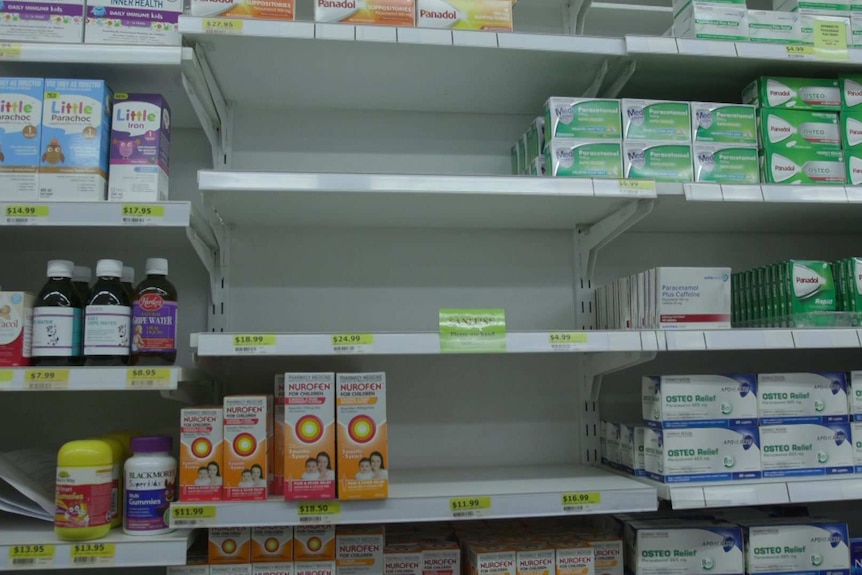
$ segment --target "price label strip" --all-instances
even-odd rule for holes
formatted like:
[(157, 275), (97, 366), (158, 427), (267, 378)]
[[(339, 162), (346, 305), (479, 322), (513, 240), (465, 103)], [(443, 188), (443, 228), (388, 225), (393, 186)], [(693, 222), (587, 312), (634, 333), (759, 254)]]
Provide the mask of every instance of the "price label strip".
[(21, 57), (22, 47), (20, 43), (0, 42), (0, 59), (17, 59)]
[(171, 389), (172, 384), (171, 370), (166, 368), (133, 368), (127, 370), (126, 389), (147, 390)]
[(15, 371), (10, 369), (0, 370), (0, 390), (7, 390), (11, 389), (14, 381), (15, 375)]
[(8, 566), (11, 569), (35, 569), (52, 568), (54, 564), (55, 550), (55, 545), (41, 545), (24, 544), (11, 546), (9, 551)]
[(655, 181), (649, 180), (625, 179), (619, 179), (619, 186), (620, 192), (630, 193), (631, 192), (649, 192), (656, 193), (656, 185)]
[(205, 18), (202, 23), (203, 32), (208, 34), (229, 35), (241, 35), (243, 32), (243, 21), (241, 20), (210, 18)]
[(24, 389), (27, 391), (49, 391), (64, 390), (68, 389), (70, 370), (66, 369), (26, 369), (24, 379)]
[(467, 353), (506, 352), (506, 325), (504, 309), (439, 309), (439, 325), (440, 349), (442, 353)]
[(49, 206), (43, 205), (27, 205), (17, 204), (15, 205), (6, 205), (3, 209), (4, 220), (6, 224), (17, 225), (37, 224), (42, 222), (51, 215)]
[(449, 502), (450, 510), (453, 518), (473, 518), (482, 517), (490, 515), (492, 504), (492, 499), (488, 496), (476, 496), (472, 497), (465, 497), (451, 498)]
[(566, 493), (562, 494), (561, 499), (562, 508), (564, 512), (572, 512), (597, 511), (601, 503), (601, 492), (575, 492), (573, 493)]
[(332, 351), (336, 354), (356, 354), (373, 353), (374, 338), (373, 334), (336, 334), (331, 336)]
[(266, 354), (274, 354), (276, 350), (276, 335), (254, 334), (240, 334), (233, 336), (233, 346), (235, 354), (243, 355)]
[(123, 204), (120, 210), (121, 216), (121, 223), (126, 224), (151, 224), (159, 222), (164, 218), (165, 212), (165, 207), (161, 205), (151, 204)]
[(297, 508), (298, 516), (298, 520), (300, 524), (310, 524), (327, 525), (336, 524), (339, 522), (341, 511), (340, 503), (336, 501), (327, 501), (323, 502), (312, 502), (299, 504)]
[(214, 525), (216, 521), (217, 511), (217, 507), (213, 505), (172, 505), (171, 510), (171, 527), (208, 527)]
[(99, 567), (110, 566), (115, 566), (115, 561), (116, 549), (115, 544), (107, 543), (79, 543), (71, 545), (70, 550), (70, 559), (73, 566)]
[(552, 351), (567, 351), (576, 349), (580, 346), (588, 343), (588, 335), (584, 332), (554, 332), (548, 334), (548, 342)]

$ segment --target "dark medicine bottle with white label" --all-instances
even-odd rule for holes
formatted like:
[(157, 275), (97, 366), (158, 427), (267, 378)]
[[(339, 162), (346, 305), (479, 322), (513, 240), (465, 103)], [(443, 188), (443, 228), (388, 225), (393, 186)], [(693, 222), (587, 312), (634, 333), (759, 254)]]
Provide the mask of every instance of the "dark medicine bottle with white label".
[(96, 274), (98, 278), (91, 290), (85, 310), (84, 354), (87, 365), (107, 365), (120, 366), (129, 364), (129, 344), (131, 332), (131, 303), (127, 294), (120, 281), (123, 265), (121, 261), (105, 259), (98, 261)]
[(72, 281), (74, 263), (67, 260), (50, 260), (47, 266), (47, 282), (40, 292), (34, 305), (31, 361), (33, 365), (52, 366), (74, 366), (83, 364), (81, 333), (83, 302)]
[(133, 306), (132, 364), (150, 366), (161, 365), (173, 365), (176, 360), (177, 351), (176, 347), (178, 296), (175, 286), (167, 279), (168, 269), (168, 261), (163, 258), (149, 258), (146, 263), (147, 277), (136, 287)]

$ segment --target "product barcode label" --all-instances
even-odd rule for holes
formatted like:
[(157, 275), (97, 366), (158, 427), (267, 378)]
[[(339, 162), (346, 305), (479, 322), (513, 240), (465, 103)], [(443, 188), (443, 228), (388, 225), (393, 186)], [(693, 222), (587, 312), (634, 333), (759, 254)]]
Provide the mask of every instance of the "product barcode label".
[(49, 206), (43, 205), (6, 205), (3, 209), (3, 215), (7, 224), (15, 225), (39, 223), (49, 216), (50, 212)]
[(243, 32), (243, 21), (241, 20), (210, 18), (205, 18), (202, 23), (203, 32), (208, 34), (231, 35), (241, 35)]
[(18, 59), (21, 54), (22, 48), (20, 43), (0, 42), (0, 59)]
[(580, 345), (588, 343), (588, 335), (584, 332), (556, 332), (548, 334), (548, 342), (552, 351), (564, 351), (576, 349)]
[(340, 502), (334, 501), (326, 501), (324, 502), (312, 502), (299, 504), (297, 508), (298, 520), (300, 524), (318, 524), (327, 525), (336, 524), (340, 518), (341, 510)]
[(27, 369), (25, 373), (24, 382), (24, 389), (28, 391), (36, 391), (63, 390), (68, 388), (70, 370), (66, 369)]
[(9, 550), (9, 558), (8, 565), (10, 569), (40, 569), (53, 567), (55, 552), (55, 545), (20, 544), (11, 546)]

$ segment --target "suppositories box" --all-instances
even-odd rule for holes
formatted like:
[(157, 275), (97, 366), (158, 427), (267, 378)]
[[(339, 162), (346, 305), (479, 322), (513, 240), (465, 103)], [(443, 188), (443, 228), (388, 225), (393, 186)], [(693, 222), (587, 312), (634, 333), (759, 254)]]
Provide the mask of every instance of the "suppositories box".
[(339, 499), (383, 499), (388, 497), (388, 448), (386, 410), (386, 391), (385, 372), (372, 373), (338, 374), (336, 385), (336, 409), (338, 452)]

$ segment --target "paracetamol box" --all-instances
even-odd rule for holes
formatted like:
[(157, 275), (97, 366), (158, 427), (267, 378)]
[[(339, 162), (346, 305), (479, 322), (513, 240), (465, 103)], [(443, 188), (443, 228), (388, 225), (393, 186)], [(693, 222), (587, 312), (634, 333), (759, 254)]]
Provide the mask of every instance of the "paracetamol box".
[(795, 110), (762, 108), (759, 113), (759, 133), (762, 146), (776, 149), (780, 146), (786, 148), (801, 148), (841, 149), (841, 133), (838, 120), (838, 114), (831, 112), (823, 112), (807, 110)]
[(757, 145), (757, 128), (755, 106), (736, 104), (701, 102), (691, 102), (692, 138), (695, 143), (725, 143)]
[(294, 565), (295, 571), (295, 575), (335, 575), (336, 571), (335, 561), (310, 561), (306, 562), (296, 562)]
[(301, 562), (332, 561), (334, 567), (335, 555), (335, 546), (336, 528), (331, 525), (301, 525), (294, 528), (294, 560), (297, 564)]
[(536, 158), (543, 155), (545, 144), (545, 138), (544, 129), (545, 121), (543, 117), (536, 117), (533, 121), (527, 131), (527, 160), (529, 165)]
[(622, 469), (635, 476), (641, 476), (645, 475), (644, 447), (644, 427), (640, 425), (622, 424), (619, 450), (619, 464)]
[(761, 455), (764, 478), (845, 474), (854, 472), (854, 450), (849, 423), (825, 423), (823, 424), (804, 424), (764, 425), (760, 427), (761, 441)]
[(191, 15), (201, 17), (216, 17), (271, 20), (294, 20), (295, 8), (294, 0), (191, 0)]
[(843, 76), (839, 79), (839, 83), (841, 98), (841, 109), (849, 111), (858, 109), (862, 109), (862, 76)]
[(661, 142), (625, 141), (623, 145), (623, 174), (625, 178), (678, 182), (693, 182), (692, 144)]
[(422, 552), (421, 548), (418, 544), (410, 543), (403, 544), (387, 544), (384, 549), (383, 562), (384, 560), (383, 575), (422, 575)]
[(79, 43), (83, 41), (85, 4), (84, 0), (14, 0), (0, 3), (0, 38), (7, 41), (26, 41), (64, 43)]
[(592, 140), (554, 139), (545, 148), (545, 164), (546, 172), (552, 176), (590, 178), (622, 178), (622, 147), (620, 141)]
[(744, 5), (720, 3), (692, 1), (680, 12), (674, 16), (673, 25), (674, 36), (684, 38), (744, 41), (748, 41), (748, 15)]
[(545, 176), (547, 171), (546, 168), (546, 164), (544, 155), (534, 159), (531, 163), (528, 172), (529, 175), (536, 176)]
[(286, 500), (335, 499), (337, 467), (335, 417), (335, 373), (285, 373), (284, 378), (284, 423), (282, 428), (284, 433), (284, 494)]
[(293, 526), (272, 526), (270, 527), (253, 527), (251, 533), (251, 563), (288, 563), (293, 561)]
[(847, 180), (843, 150), (781, 148), (765, 147), (761, 155), (763, 181), (767, 183), (786, 184), (844, 184)]
[(655, 268), (654, 321), (658, 329), (689, 329), (730, 328), (730, 268), (661, 267)]
[(743, 102), (760, 107), (779, 108), (790, 108), (814, 110), (839, 111), (841, 103), (840, 91), (837, 80), (829, 79), (795, 78), (779, 77), (760, 77), (749, 84), (743, 92)]
[(573, 98), (551, 97), (544, 104), (546, 143), (556, 138), (589, 139), (620, 139), (622, 135), (621, 112), (620, 101), (615, 99), (581, 98)]
[(849, 537), (846, 524), (832, 521), (802, 518), (782, 518), (771, 520), (749, 520), (740, 522), (744, 529), (747, 571), (750, 575), (769, 575), (783, 573), (809, 573), (813, 575), (850, 575)]
[(265, 500), (268, 494), (269, 456), (269, 443), (272, 433), (272, 423), (273, 401), (271, 395), (248, 395), (244, 396), (227, 396), (224, 400), (224, 421), (225, 467), (224, 500)]
[(757, 377), (753, 374), (728, 374), (718, 375), (651, 376), (642, 378), (642, 412), (646, 425), (656, 428), (693, 427), (720, 427), (734, 425), (756, 425), (758, 414), (757, 391)]
[(501, 31), (512, 31), (512, 3), (505, 0), (416, 0), (416, 11), (417, 25), (421, 27), (466, 30)]
[(647, 140), (660, 141), (691, 142), (691, 122), (690, 107), (688, 102), (656, 100), (622, 99), (621, 104), (621, 109), (623, 128), (623, 138), (627, 140)]
[(836, 298), (832, 267), (831, 262), (811, 260), (791, 260), (783, 263), (787, 302), (786, 309), (788, 314), (828, 311), (834, 311)]
[(758, 151), (756, 146), (732, 144), (713, 144), (695, 143), (692, 148), (694, 178), (695, 182), (727, 184), (758, 184), (760, 179)]
[(181, 409), (180, 450), (180, 500), (185, 502), (218, 501), (222, 499), (224, 462), (223, 455), (223, 409), (219, 407), (198, 407)]
[(150, 0), (124, 0), (121, 4), (115, 0), (87, 0), (86, 23), (84, 42), (92, 44), (135, 44), (180, 46), (181, 40), (178, 25), (179, 16), (183, 13), (183, 0), (161, 0), (157, 2)]
[(171, 117), (169, 105), (162, 96), (154, 94), (116, 94), (112, 118), (109, 185), (108, 201), (139, 202), (153, 202), (168, 200), (171, 127)]
[(672, 429), (656, 429), (646, 428), (644, 432), (645, 464), (647, 477), (666, 483), (683, 483), (703, 481), (719, 481), (737, 479), (751, 479), (761, 477), (761, 456), (760, 441), (757, 426), (731, 426), (727, 427)]
[(359, 526), (338, 526), (336, 533), (336, 568), (338, 573), (342, 575), (379, 575), (384, 570), (384, 556), (385, 538), (383, 525), (361, 525)]
[(843, 372), (821, 372), (812, 373), (758, 374), (758, 407), (761, 424), (768, 425), (783, 423), (793, 423), (848, 422), (848, 400), (846, 376)]
[(230, 528), (209, 528), (208, 559), (210, 564), (250, 564), (250, 529), (246, 527), (232, 527)]
[(112, 91), (102, 80), (81, 80), (47, 79), (45, 83), (41, 146), (42, 150), (39, 174), (39, 196), (41, 200), (60, 201), (97, 201), (106, 199)]
[[(38, 174), (41, 152), (42, 113), (44, 90), (44, 80), (35, 78), (0, 78), (0, 201), (34, 201), (38, 199)], [(0, 17), (0, 31), (3, 25)], [(0, 37), (6, 37), (0, 32)]]
[(415, 5), (413, 0), (315, 0), (314, 9), (314, 17), (316, 22), (337, 22), (357, 24), (374, 24), (392, 26), (402, 26), (411, 27), (415, 25)]
[(361, 499), (384, 499), (388, 497), (388, 434), (386, 412), (386, 391), (385, 372), (370, 373), (339, 373), (336, 377), (336, 407), (338, 462), (338, 496), (340, 500)]
[(267, 562), (263, 563), (252, 563), (252, 575), (294, 575), (295, 568), (293, 562)]
[(665, 522), (635, 521), (628, 524), (633, 533), (632, 565), (628, 568), (639, 575), (742, 575), (745, 571), (742, 530), (736, 525), (692, 520), (684, 523), (669, 521)]
[(749, 41), (763, 43), (797, 44), (802, 40), (800, 15), (796, 12), (763, 10), (748, 10), (748, 21)]

